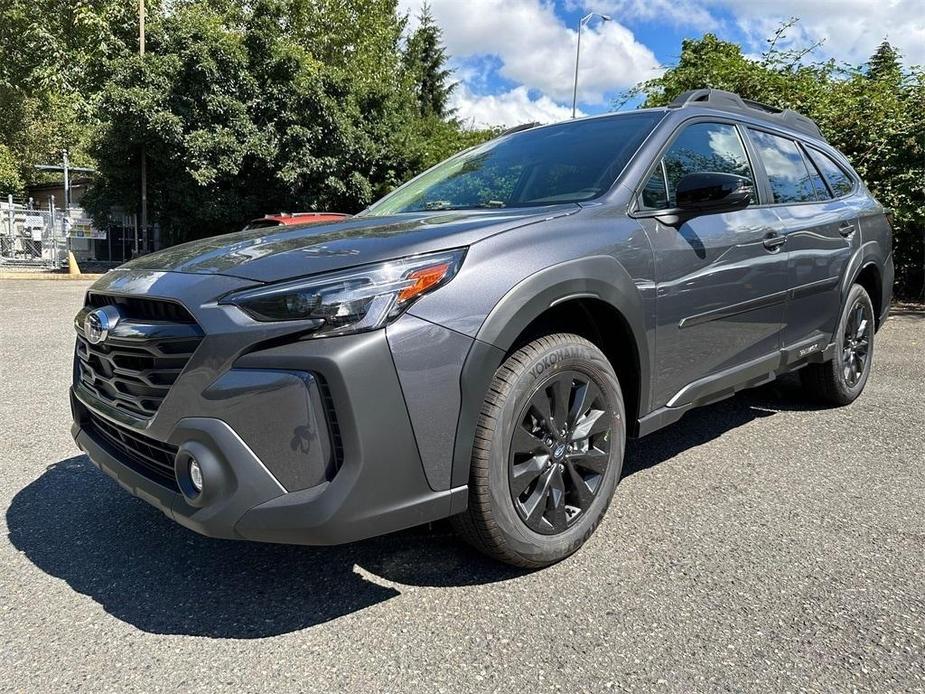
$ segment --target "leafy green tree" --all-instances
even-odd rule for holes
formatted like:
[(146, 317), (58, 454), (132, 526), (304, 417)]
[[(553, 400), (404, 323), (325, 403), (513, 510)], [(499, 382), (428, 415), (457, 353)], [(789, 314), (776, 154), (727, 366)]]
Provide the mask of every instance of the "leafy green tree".
[[(106, 80), (108, 60), (137, 48), (137, 3), (122, 0), (5, 0), (0, 5), (0, 142), (8, 148), (16, 163), (19, 178), (26, 184), (44, 176), (35, 171), (33, 164), (59, 160), (61, 149), (68, 149), (76, 164), (91, 164), (87, 152), (93, 123), (92, 102)], [(160, 0), (147, 0), (153, 11), (158, 11)]]
[(444, 119), (452, 115), (453, 111), (449, 106), (449, 100), (457, 84), (450, 81), (453, 72), (447, 68), (448, 57), (442, 39), (442, 32), (432, 16), (429, 4), (425, 2), (422, 6), (418, 19), (418, 27), (408, 39), (403, 52), (404, 67), (412, 85), (418, 104), (421, 116), (433, 116)]
[(781, 108), (791, 108), (814, 118), (827, 140), (845, 154), (880, 202), (892, 210), (894, 222), (894, 260), (896, 268), (896, 293), (903, 298), (921, 297), (925, 283), (923, 229), (925, 225), (925, 133), (925, 74), (919, 67), (904, 73), (898, 63), (898, 54), (891, 46), (881, 46), (866, 67), (844, 66), (831, 61), (810, 61), (813, 46), (799, 50), (779, 50), (778, 44), (791, 24), (787, 23), (769, 41), (768, 51), (757, 61), (744, 56), (739, 46), (711, 35), (683, 41), (680, 59), (660, 76), (637, 86), (627, 97), (642, 96), (644, 106), (665, 105), (685, 90), (708, 87), (733, 91), (746, 98)]
[(9, 194), (18, 194), (22, 192), (23, 182), (19, 174), (17, 163), (11, 151), (6, 145), (0, 144), (0, 196), (5, 196)]
[(101, 221), (113, 206), (137, 210), (139, 153), (143, 144), (147, 156), (149, 213), (172, 242), (234, 230), (249, 218), (271, 211), (316, 209), (355, 212), (427, 166), (483, 136), (460, 132), (458, 124), (422, 117), (402, 72), (401, 38), (404, 27), (393, 0), (268, 0), (209, 2), (202, 0), (177, 0), (169, 12), (151, 19), (146, 57), (127, 55), (111, 61), (112, 75), (98, 102), (99, 133), (92, 150), (101, 174), (84, 201)]

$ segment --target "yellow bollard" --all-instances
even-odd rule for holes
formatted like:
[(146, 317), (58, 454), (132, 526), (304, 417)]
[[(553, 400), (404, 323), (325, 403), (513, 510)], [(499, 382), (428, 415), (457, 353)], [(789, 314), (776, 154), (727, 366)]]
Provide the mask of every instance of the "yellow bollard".
[(81, 275), (81, 272), (75, 257), (72, 251), (68, 251), (68, 271), (70, 275)]

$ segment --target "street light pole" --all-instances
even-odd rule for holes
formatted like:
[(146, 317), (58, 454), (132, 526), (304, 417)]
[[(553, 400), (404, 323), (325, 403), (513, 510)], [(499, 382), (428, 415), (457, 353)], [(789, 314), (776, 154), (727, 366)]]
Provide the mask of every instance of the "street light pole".
[(610, 16), (594, 12), (590, 12), (580, 20), (578, 27), (578, 35), (576, 55), (574, 79), (573, 92), (572, 118), (575, 119), (577, 111), (577, 95), (579, 71), (581, 40), (582, 28), (590, 22), (593, 17), (598, 16), (605, 22), (612, 21)]

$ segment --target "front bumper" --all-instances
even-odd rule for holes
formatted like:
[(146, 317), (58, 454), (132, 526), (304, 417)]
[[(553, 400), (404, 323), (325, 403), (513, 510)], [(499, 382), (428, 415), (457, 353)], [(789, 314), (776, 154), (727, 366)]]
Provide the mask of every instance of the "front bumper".
[[(418, 439), (428, 425), (411, 419), (402, 389), (418, 387), (401, 379), (385, 331), (316, 340), (276, 339), (223, 327), (227, 309), (206, 305), (204, 311), (186, 304), (206, 331), (203, 343), (151, 421), (132, 421), (107, 408), (77, 385), (71, 389), (74, 440), (96, 465), (124, 488), (191, 530), (213, 537), (311, 545), (338, 544), (411, 527), (461, 512), (467, 503), (467, 488), (435, 485), (419, 451)], [(203, 467), (205, 482), (202, 496), (192, 499), (141, 469), (93, 423), (100, 418), (130, 435), (158, 442), (182, 455), (192, 452)], [(405, 337), (419, 327), (410, 317)], [(448, 454), (443, 465), (452, 464)]]

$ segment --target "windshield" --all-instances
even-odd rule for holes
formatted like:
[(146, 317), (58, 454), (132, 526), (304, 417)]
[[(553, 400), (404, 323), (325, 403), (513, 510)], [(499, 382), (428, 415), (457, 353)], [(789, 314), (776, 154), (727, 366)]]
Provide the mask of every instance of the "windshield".
[(500, 137), (451, 158), (391, 193), (369, 208), (366, 215), (381, 216), (409, 212), (488, 208), (522, 207), (586, 201), (600, 196), (610, 188), (631, 157), (659, 120), (660, 113), (641, 112), (608, 117), (568, 122)]

